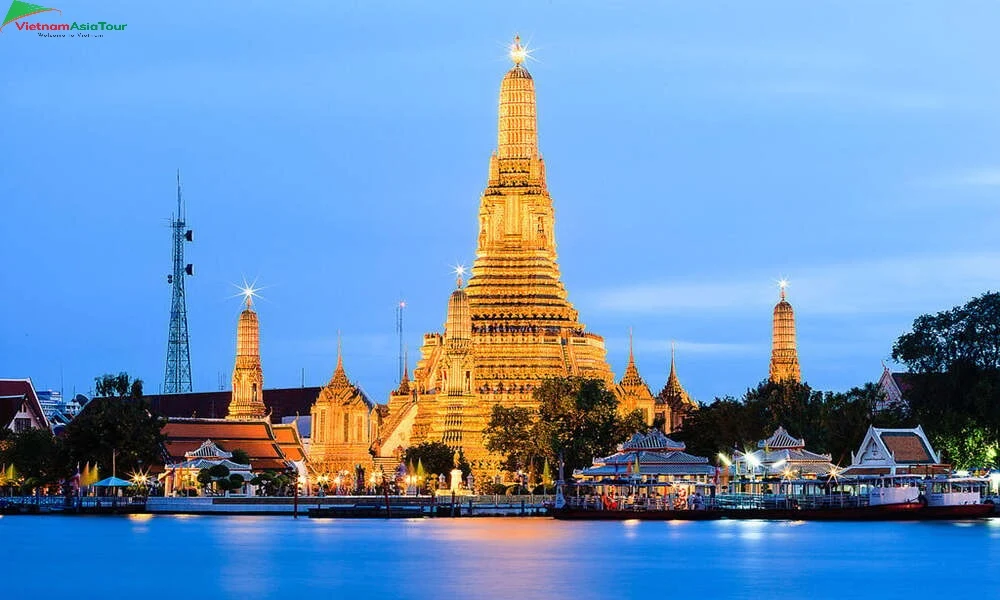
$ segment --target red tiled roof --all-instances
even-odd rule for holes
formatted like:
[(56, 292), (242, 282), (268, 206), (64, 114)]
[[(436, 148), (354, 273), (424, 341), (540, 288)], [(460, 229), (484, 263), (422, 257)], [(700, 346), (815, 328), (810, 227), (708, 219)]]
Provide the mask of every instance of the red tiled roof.
[(215, 440), (224, 439), (269, 439), (273, 437), (266, 422), (250, 422), (200, 419), (194, 420), (171, 419), (163, 428), (163, 434), (169, 438), (180, 438), (197, 439), (199, 443), (209, 439)]
[[(211, 440), (227, 452), (242, 450), (248, 454), (251, 464), (255, 470), (268, 469), (284, 469), (288, 460), (301, 460), (301, 450), (284, 453), (270, 424), (266, 422), (229, 421), (218, 419), (171, 419), (162, 430), (166, 439), (162, 445), (171, 462), (179, 462), (185, 459), (185, 453), (196, 450), (205, 440)], [(290, 448), (295, 448), (296, 444), (290, 444)]]
[(936, 462), (930, 451), (916, 433), (908, 432), (882, 432), (881, 437), (883, 442), (893, 455), (897, 464), (919, 464), (923, 463), (932, 464)]
[(275, 439), (281, 444), (293, 444), (297, 442), (295, 432), (292, 425), (277, 425), (273, 427)]
[[(44, 414), (30, 379), (0, 379), (0, 396), (6, 397), (13, 396), (21, 396), (23, 401), (27, 402), (28, 408), (38, 422), (48, 425), (48, 421)], [(16, 409), (5, 422), (0, 422), (0, 428), (6, 428), (10, 423), (20, 408), (20, 400)]]
[(280, 424), (273, 426), (273, 431), (283, 453), (288, 460), (297, 461), (305, 460), (305, 456), (301, 441), (297, 434), (296, 425), (292, 424)]

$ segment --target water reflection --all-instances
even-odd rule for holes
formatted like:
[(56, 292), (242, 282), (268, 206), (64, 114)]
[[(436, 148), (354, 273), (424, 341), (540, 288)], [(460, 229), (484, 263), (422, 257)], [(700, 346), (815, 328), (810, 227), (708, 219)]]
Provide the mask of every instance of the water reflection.
[(104, 572), (113, 566), (116, 595), (148, 597), (150, 580), (164, 576), (164, 569), (149, 557), (170, 557), (178, 561), (176, 588), (163, 584), (157, 597), (176, 595), (229, 598), (302, 597), (368, 597), (555, 598), (662, 597), (668, 584), (671, 597), (705, 597), (760, 598), (782, 590), (808, 591), (809, 598), (843, 598), (851, 591), (878, 589), (880, 600), (911, 595), (913, 577), (919, 577), (921, 595), (950, 596), (955, 583), (928, 573), (975, 573), (977, 589), (995, 589), (1000, 583), (1000, 571), (991, 566), (1000, 555), (1000, 521), (980, 523), (822, 523), (750, 521), (680, 522), (561, 522), (541, 519), (314, 520), (285, 517), (203, 517), (199, 518), (130, 516), (119, 518), (6, 517), (0, 523), (0, 561), (6, 572), (19, 574), (6, 582), (3, 597), (78, 596), (77, 577), (46, 577), (53, 550), (71, 540), (86, 540), (88, 549), (74, 558), (74, 567), (83, 573)]

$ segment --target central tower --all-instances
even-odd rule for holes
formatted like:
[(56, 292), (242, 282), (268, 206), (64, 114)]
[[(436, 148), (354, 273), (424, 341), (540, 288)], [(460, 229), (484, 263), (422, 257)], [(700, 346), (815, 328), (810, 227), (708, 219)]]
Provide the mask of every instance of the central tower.
[(470, 307), (475, 364), (476, 391), (502, 404), (532, 404), (531, 391), (545, 378), (573, 375), (602, 379), (612, 388), (614, 377), (607, 363), (603, 338), (586, 332), (560, 278), (556, 250), (553, 203), (547, 188), (545, 166), (538, 147), (535, 86), (531, 75), (523, 65), (527, 52), (516, 37), (509, 53), (514, 63), (500, 84), (497, 149), (490, 158), (488, 181), (480, 202), (477, 254), (466, 290)]

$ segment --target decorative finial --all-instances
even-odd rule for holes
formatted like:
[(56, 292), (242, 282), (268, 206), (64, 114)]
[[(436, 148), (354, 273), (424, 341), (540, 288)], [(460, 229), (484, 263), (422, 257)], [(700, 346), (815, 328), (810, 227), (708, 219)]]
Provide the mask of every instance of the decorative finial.
[(629, 327), (629, 361), (630, 363), (634, 362), (633, 343), (633, 331), (632, 327)]
[(671, 340), (671, 356), (670, 373), (673, 374), (675, 369), (676, 342), (673, 340)]
[(783, 278), (779, 280), (778, 285), (780, 289), (780, 298), (783, 302), (786, 298), (786, 288), (788, 287), (789, 283), (787, 279)]
[(456, 276), (457, 280), (456, 285), (458, 289), (462, 288), (464, 282), (463, 279), (464, 274), (466, 271), (464, 265), (457, 265), (453, 268), (453, 272)]
[(522, 64), (528, 56), (529, 52), (526, 47), (521, 45), (519, 35), (515, 35), (514, 40), (509, 49), (509, 56), (516, 66)]
[(252, 283), (248, 283), (244, 277), (242, 285), (233, 284), (239, 291), (237, 295), (244, 297), (245, 309), (249, 311), (252, 307), (254, 297), (260, 298), (259, 292), (261, 288), (256, 287), (256, 280)]
[(337, 365), (336, 370), (343, 370), (342, 355), (342, 339), (341, 332), (338, 328), (337, 337)]

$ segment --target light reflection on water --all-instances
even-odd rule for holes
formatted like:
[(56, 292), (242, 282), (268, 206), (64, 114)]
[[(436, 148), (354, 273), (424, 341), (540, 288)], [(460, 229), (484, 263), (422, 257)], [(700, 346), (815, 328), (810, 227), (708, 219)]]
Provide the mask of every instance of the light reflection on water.
[[(3, 572), (18, 575), (5, 578), (3, 597), (90, 597), (85, 590), (98, 584), (96, 574), (103, 573), (116, 589), (116, 597), (223, 598), (307, 597), (412, 598), (624, 598), (640, 596), (701, 597), (756, 598), (774, 595), (777, 590), (797, 590), (812, 598), (845, 598), (855, 591), (878, 589), (879, 599), (912, 598), (914, 580), (919, 582), (921, 595), (950, 597), (961, 577), (974, 578), (976, 590), (998, 589), (1000, 573), (1000, 520), (976, 523), (834, 523), (743, 521), (687, 522), (559, 522), (545, 519), (295, 520), (284, 517), (10, 517), (0, 520), (0, 564)], [(69, 552), (74, 560), (60, 562), (62, 577), (50, 577), (54, 557)]]

